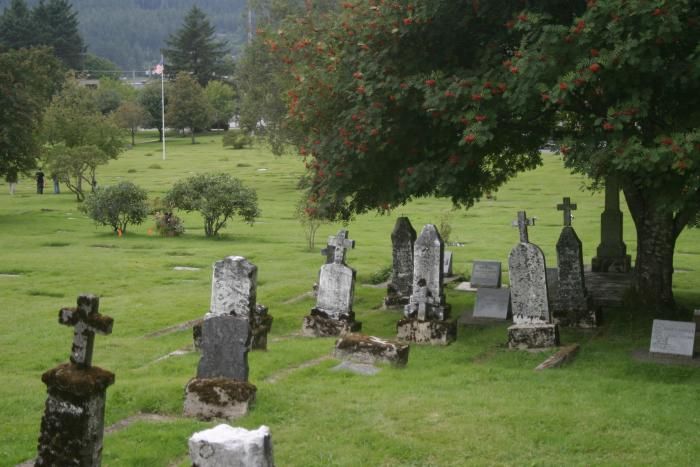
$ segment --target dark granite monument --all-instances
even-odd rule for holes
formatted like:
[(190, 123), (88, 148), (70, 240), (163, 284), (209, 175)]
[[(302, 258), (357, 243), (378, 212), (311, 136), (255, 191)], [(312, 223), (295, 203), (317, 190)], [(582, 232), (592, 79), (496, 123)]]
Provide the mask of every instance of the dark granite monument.
[(384, 304), (385, 308), (398, 307), (404, 307), (409, 301), (412, 290), (414, 260), (413, 256), (414, 252), (414, 244), (416, 240), (416, 232), (407, 217), (398, 217), (391, 235), (392, 245), (392, 275), (389, 283), (387, 286), (387, 295), (384, 300)]
[(631, 270), (631, 256), (626, 254), (626, 246), (623, 240), (623, 222), (622, 213), (619, 206), (619, 186), (613, 178), (606, 179), (605, 194), (605, 207), (604, 211), (601, 215), (601, 242), (597, 249), (597, 255), (592, 261), (592, 268), (593, 272), (611, 272), (626, 273)]

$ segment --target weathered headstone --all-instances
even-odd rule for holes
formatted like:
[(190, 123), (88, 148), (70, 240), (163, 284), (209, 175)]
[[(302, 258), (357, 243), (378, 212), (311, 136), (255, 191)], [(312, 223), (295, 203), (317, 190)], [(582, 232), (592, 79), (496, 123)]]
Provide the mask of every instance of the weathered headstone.
[[(213, 270), (211, 299), (208, 317), (229, 315), (240, 317), (249, 321), (253, 337), (251, 341), (251, 348), (262, 350), (267, 349), (267, 336), (271, 328), (273, 318), (268, 313), (267, 307), (256, 303), (257, 291), (257, 267), (245, 258), (240, 256), (230, 256), (214, 263)], [(193, 332), (195, 348), (201, 347), (202, 323), (201, 321), (194, 325)]]
[(481, 318), (507, 320), (511, 318), (510, 293), (510, 289), (492, 288), (480, 288), (477, 292), (474, 305), (473, 318)]
[(74, 337), (70, 359), (71, 363), (62, 364), (42, 374), (42, 380), (47, 386), (48, 394), (38, 444), (37, 466), (66, 466), (70, 465), (89, 466), (99, 466), (101, 462), (106, 394), (106, 389), (114, 383), (115, 378), (113, 373), (91, 365), (95, 333), (111, 334), (113, 323), (112, 318), (98, 313), (99, 298), (93, 295), (79, 295), (76, 308), (64, 308), (59, 311), (59, 323), (74, 327)]
[(449, 277), (453, 276), (453, 253), (450, 251), (444, 251), (443, 268), (443, 274), (445, 277)]
[(472, 268), (472, 272), (470, 282), (471, 286), (475, 288), (501, 288), (501, 262), (488, 260), (474, 260)]
[(413, 263), (414, 245), (416, 238), (416, 233), (407, 217), (398, 217), (391, 235), (392, 245), (392, 274), (390, 282), (387, 287), (387, 295), (384, 301), (385, 307), (390, 307), (403, 306), (407, 304), (411, 295), (413, 280)]
[(361, 323), (356, 321), (352, 308), (356, 275), (356, 271), (345, 264), (346, 248), (354, 248), (355, 242), (347, 238), (348, 232), (342, 229), (338, 235), (329, 239), (329, 244), (334, 245), (334, 263), (322, 265), (320, 272), (316, 305), (303, 320), (302, 335), (317, 337), (342, 335), (348, 332), (354, 332), (361, 329)]
[(208, 315), (204, 320), (202, 327), (202, 354), (197, 371), (197, 377), (189, 381), (185, 389), (184, 415), (202, 419), (221, 418), (236, 418), (246, 414), (255, 398), (256, 387), (248, 382), (248, 366), (247, 355), (252, 337), (249, 321), (244, 318), (231, 315)]
[(508, 328), (509, 339), (508, 343), (509, 347), (523, 347), (527, 348), (550, 347), (559, 344), (558, 325), (552, 324), (549, 308), (549, 303), (547, 291), (546, 268), (544, 255), (539, 247), (529, 242), (527, 226), (533, 224), (527, 219), (525, 211), (520, 211), (518, 215), (517, 224), (520, 230), (520, 241), (512, 250), (509, 257), (509, 269), (511, 300), (513, 319), (513, 326)]
[(273, 450), (270, 429), (264, 425), (256, 430), (249, 430), (224, 424), (220, 424), (213, 428), (195, 433), (190, 437), (188, 444), (190, 457), (193, 465), (199, 467), (274, 467)]
[(456, 337), (456, 321), (449, 321), (450, 305), (446, 303), (443, 287), (443, 274), (444, 244), (435, 226), (429, 223), (423, 229), (414, 246), (414, 266), (412, 292), (409, 302), (404, 308), (404, 318), (397, 323), (398, 339), (421, 343), (428, 343), (446, 345), (453, 341)]
[(694, 342), (696, 335), (696, 324), (693, 322), (684, 322), (661, 320), (656, 319), (653, 322), (651, 342), (649, 351), (652, 353), (667, 354), (689, 357), (693, 358), (694, 348)]
[(204, 320), (202, 327), (202, 332), (205, 337), (202, 342), (202, 356), (199, 362), (197, 372), (197, 378), (227, 378), (242, 381), (247, 381), (249, 372), (248, 361), (248, 353), (251, 336), (249, 321), (239, 317), (228, 315), (214, 315)]
[(557, 284), (556, 289), (551, 291), (551, 303), (554, 320), (562, 325), (588, 328), (597, 326), (598, 320), (598, 311), (594, 306), (591, 298), (586, 290), (583, 261), (582, 244), (574, 229), (571, 225), (571, 210), (576, 209), (576, 204), (571, 204), (569, 198), (564, 198), (564, 202), (556, 207), (564, 212), (564, 226), (556, 246), (558, 263)]
[(593, 272), (616, 272), (625, 273), (631, 271), (631, 256), (626, 254), (626, 245), (623, 240), (623, 222), (622, 213), (619, 207), (619, 193), (620, 189), (618, 183), (612, 178), (606, 179), (605, 194), (605, 206), (604, 211), (601, 215), (601, 242), (597, 249), (597, 255), (592, 261), (592, 268)]

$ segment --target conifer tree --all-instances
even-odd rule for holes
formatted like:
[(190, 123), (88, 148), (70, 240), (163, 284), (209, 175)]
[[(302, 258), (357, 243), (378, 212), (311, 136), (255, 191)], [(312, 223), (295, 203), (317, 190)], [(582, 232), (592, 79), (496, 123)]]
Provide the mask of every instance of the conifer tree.
[(77, 70), (81, 69), (86, 49), (81, 35), (78, 29), (77, 13), (72, 10), (72, 5), (66, 0), (42, 0), (32, 11), (32, 21), (37, 44), (53, 47), (55, 56), (64, 63), (67, 67)]
[(194, 5), (185, 18), (182, 28), (168, 38), (167, 42), (168, 48), (164, 50), (168, 72), (173, 75), (183, 72), (192, 74), (200, 85), (204, 86), (211, 80), (220, 75), (224, 64), (224, 58), (228, 49), (226, 44), (215, 39), (215, 29), (210, 23), (204, 12)]
[(24, 0), (12, 0), (11, 4), (3, 10), (2, 16), (0, 16), (0, 45), (12, 49), (27, 48), (35, 44), (31, 13)]

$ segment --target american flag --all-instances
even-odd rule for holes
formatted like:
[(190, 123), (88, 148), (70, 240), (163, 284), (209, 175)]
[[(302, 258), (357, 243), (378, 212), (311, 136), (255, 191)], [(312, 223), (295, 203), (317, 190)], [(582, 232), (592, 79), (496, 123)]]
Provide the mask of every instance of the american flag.
[(162, 75), (163, 73), (164, 68), (163, 67), (163, 58), (161, 55), (161, 59), (160, 63), (157, 64), (152, 71), (153, 74)]

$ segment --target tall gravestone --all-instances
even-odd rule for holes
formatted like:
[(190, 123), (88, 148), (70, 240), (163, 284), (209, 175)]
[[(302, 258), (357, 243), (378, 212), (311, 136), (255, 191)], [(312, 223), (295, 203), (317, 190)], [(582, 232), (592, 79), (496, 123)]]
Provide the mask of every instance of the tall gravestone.
[(619, 186), (613, 178), (606, 179), (605, 194), (605, 206), (604, 211), (601, 215), (601, 242), (597, 249), (597, 255), (592, 261), (592, 272), (616, 272), (625, 273), (631, 271), (631, 256), (626, 254), (626, 245), (623, 240), (623, 220), (622, 213), (619, 206)]
[(558, 278), (552, 308), (555, 321), (564, 326), (568, 326), (588, 328), (597, 326), (598, 320), (598, 311), (594, 306), (591, 298), (586, 289), (583, 263), (582, 244), (573, 227), (571, 211), (578, 207), (570, 202), (570, 198), (565, 197), (562, 204), (557, 205), (557, 209), (563, 211), (564, 219), (564, 225), (556, 246), (558, 265)]
[(397, 323), (398, 339), (414, 342), (446, 345), (456, 339), (456, 321), (449, 320), (450, 310), (450, 305), (446, 303), (443, 287), (443, 274), (444, 244), (435, 225), (429, 224), (424, 227), (414, 246), (414, 265), (412, 291), (409, 302), (404, 308), (404, 318)]
[(387, 296), (385, 297), (384, 304), (387, 308), (391, 307), (404, 306), (408, 303), (411, 294), (413, 281), (414, 253), (414, 244), (416, 240), (416, 232), (407, 217), (399, 217), (397, 220), (391, 235), (392, 245), (392, 274), (390, 282), (387, 287)]
[(205, 316), (201, 325), (201, 337), (200, 348), (202, 353), (195, 378), (191, 379), (185, 387), (184, 415), (202, 419), (221, 418), (235, 418), (245, 415), (254, 401), (257, 388), (248, 382), (248, 361), (247, 357), (253, 338), (252, 326), (257, 322), (256, 289), (257, 267), (241, 256), (231, 256), (215, 263), (213, 276), (210, 309)]
[(538, 246), (529, 242), (527, 226), (533, 224), (527, 217), (525, 212), (521, 211), (518, 215), (517, 225), (520, 231), (520, 241), (512, 250), (509, 256), (509, 270), (512, 312), (514, 324), (508, 328), (508, 345), (512, 348), (538, 348), (555, 346), (559, 344), (559, 335), (558, 326), (552, 323), (549, 307), (547, 291), (546, 268), (544, 254)]
[(92, 357), (95, 333), (111, 334), (113, 323), (113, 319), (98, 312), (99, 298), (93, 295), (79, 295), (76, 308), (62, 308), (59, 313), (59, 323), (75, 328), (70, 363), (60, 365), (42, 374), (42, 380), (47, 386), (48, 394), (38, 444), (38, 454), (35, 465), (40, 466), (99, 466), (101, 462), (106, 394), (106, 389), (115, 382), (114, 373), (92, 366)]
[[(267, 349), (267, 336), (271, 328), (273, 318), (268, 313), (268, 308), (256, 303), (257, 293), (257, 267), (245, 258), (240, 256), (229, 256), (215, 263), (213, 267), (211, 298), (208, 316), (230, 315), (240, 317), (249, 321), (252, 333), (251, 348), (262, 350)], [(196, 323), (193, 330), (195, 342), (195, 347), (200, 348), (202, 335), (202, 322)]]
[(334, 237), (330, 237), (328, 244), (334, 247), (334, 263), (324, 264), (320, 270), (316, 305), (304, 319), (302, 326), (302, 335), (315, 337), (336, 336), (361, 330), (361, 323), (355, 320), (355, 315), (352, 309), (356, 276), (356, 271), (345, 264), (346, 250), (355, 246), (354, 240), (348, 240), (348, 231), (342, 230)]

